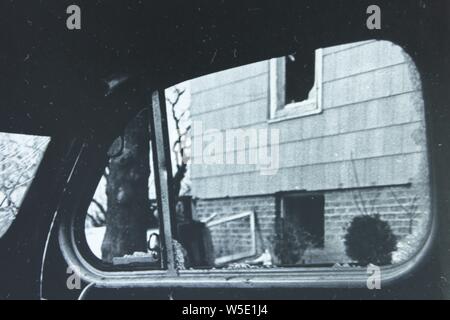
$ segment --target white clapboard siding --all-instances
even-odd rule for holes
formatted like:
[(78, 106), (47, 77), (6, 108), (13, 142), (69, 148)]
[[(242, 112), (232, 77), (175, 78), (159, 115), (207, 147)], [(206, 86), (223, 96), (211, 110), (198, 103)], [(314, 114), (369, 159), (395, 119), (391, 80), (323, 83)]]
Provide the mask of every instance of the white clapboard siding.
[[(205, 130), (214, 129), (224, 132), (230, 129), (278, 129), (280, 134), (279, 153), (279, 168), (274, 175), (262, 175), (258, 165), (203, 165), (195, 164), (191, 166), (192, 194), (200, 198), (216, 198), (249, 195), (268, 194), (281, 191), (302, 190), (328, 190), (369, 186), (402, 184), (419, 180), (426, 157), (423, 103), (418, 73), (411, 61), (399, 46), (386, 41), (368, 41), (323, 49), (323, 73), (322, 94), (323, 110), (320, 114), (276, 122), (269, 121), (269, 62), (265, 61), (203, 77), (192, 81), (191, 115), (193, 121), (201, 121)], [(356, 183), (354, 175), (356, 169), (360, 186)], [(200, 140), (194, 136), (193, 143)]]

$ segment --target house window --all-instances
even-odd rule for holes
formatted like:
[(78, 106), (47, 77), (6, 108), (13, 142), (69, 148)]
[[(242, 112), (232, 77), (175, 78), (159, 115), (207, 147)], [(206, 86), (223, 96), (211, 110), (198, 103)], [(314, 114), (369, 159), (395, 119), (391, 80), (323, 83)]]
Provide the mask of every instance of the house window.
[(317, 49), (314, 55), (300, 56), (296, 54), (292, 54), (285, 57), (270, 59), (270, 117), (271, 121), (278, 121), (320, 113), (322, 109), (322, 60), (323, 56), (322, 49)]
[(294, 104), (308, 99), (310, 90), (314, 87), (315, 74), (314, 70), (315, 62), (315, 58), (314, 54), (308, 54), (304, 57), (299, 57), (296, 53), (289, 55), (284, 58), (285, 72), (284, 81), (285, 79), (285, 104)]
[(324, 207), (325, 201), (323, 195), (303, 195), (301, 196), (288, 196), (283, 199), (283, 216), (285, 232), (293, 232), (302, 233), (306, 240), (310, 243), (310, 247), (315, 248), (324, 248)]

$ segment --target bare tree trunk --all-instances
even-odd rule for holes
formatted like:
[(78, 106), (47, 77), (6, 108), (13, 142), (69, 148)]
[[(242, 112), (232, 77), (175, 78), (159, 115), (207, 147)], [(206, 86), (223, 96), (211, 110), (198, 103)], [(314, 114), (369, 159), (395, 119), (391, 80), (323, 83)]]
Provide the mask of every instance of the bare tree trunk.
[(146, 251), (146, 231), (148, 218), (150, 214), (148, 178), (150, 174), (149, 157), (149, 144), (150, 138), (148, 126), (148, 112), (143, 110), (126, 128), (123, 138), (121, 152), (110, 160), (106, 191), (107, 196), (106, 233), (102, 245), (102, 260), (112, 262), (113, 258), (140, 251)]
[(181, 186), (182, 181), (184, 178), (186, 174), (187, 170), (187, 165), (186, 163), (182, 163), (182, 164), (177, 166), (177, 171), (173, 179), (173, 189), (175, 198), (175, 202), (177, 202), (180, 196)]

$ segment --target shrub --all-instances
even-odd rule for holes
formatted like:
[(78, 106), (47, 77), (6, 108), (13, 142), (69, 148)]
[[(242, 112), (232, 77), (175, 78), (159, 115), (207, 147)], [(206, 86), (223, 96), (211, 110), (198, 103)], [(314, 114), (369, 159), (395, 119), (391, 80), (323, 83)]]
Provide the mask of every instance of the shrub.
[(309, 234), (301, 228), (290, 223), (278, 221), (278, 226), (276, 230), (277, 231), (274, 237), (274, 252), (279, 265), (290, 266), (298, 264), (303, 256), (306, 250), (312, 245)]
[(355, 217), (352, 221), (348, 229), (345, 238), (346, 254), (352, 259), (363, 265), (373, 264), (376, 265), (387, 265), (392, 263), (392, 254), (397, 248), (397, 238), (393, 233), (388, 223), (380, 219), (379, 215), (366, 215)]

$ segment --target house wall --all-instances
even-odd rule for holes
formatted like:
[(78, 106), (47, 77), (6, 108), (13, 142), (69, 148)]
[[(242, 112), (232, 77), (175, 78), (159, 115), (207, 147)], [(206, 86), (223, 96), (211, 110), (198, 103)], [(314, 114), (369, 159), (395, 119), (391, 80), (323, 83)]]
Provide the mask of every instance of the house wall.
[(345, 243), (344, 238), (351, 221), (355, 217), (365, 213), (372, 214), (379, 214), (381, 219), (388, 222), (393, 232), (399, 241), (401, 241), (412, 234), (416, 235), (418, 239), (422, 238), (424, 230), (423, 222), (427, 220), (429, 213), (429, 199), (427, 195), (423, 196), (423, 191), (428, 187), (424, 185), (419, 184), (415, 185), (411, 185), (387, 187), (374, 187), (361, 190), (360, 189), (346, 190), (338, 190), (325, 193), (325, 244), (323, 250), (312, 251), (310, 257), (304, 257), (311, 260), (305, 262), (347, 262), (350, 260), (345, 254)]
[[(224, 132), (228, 129), (278, 129), (280, 134), (279, 157), (279, 169), (276, 175), (261, 175), (257, 165), (216, 165), (192, 164), (191, 171), (193, 194), (200, 198), (212, 198), (274, 193), (279, 191), (300, 190), (321, 190), (364, 186), (402, 184), (417, 179), (418, 169), (424, 160), (423, 103), (417, 73), (400, 47), (385, 41), (372, 41), (349, 47), (332, 47), (324, 50), (323, 65), (323, 110), (321, 114), (273, 123), (268, 120), (269, 96), (269, 62), (265, 61), (192, 80), (191, 116), (193, 121), (200, 122), (205, 130), (214, 129)], [(355, 180), (351, 162), (352, 154), (359, 177), (359, 185)], [(193, 136), (193, 145), (199, 142), (198, 136)], [(209, 144), (203, 141), (203, 149)]]
[[(272, 248), (271, 243), (273, 239), (275, 227), (276, 207), (276, 198), (272, 195), (266, 195), (262, 196), (257, 196), (243, 197), (224, 199), (198, 199), (195, 203), (195, 210), (197, 215), (197, 219), (201, 220), (205, 220), (213, 214), (217, 213), (220, 218), (227, 217), (237, 213), (246, 212), (251, 211), (255, 213), (256, 247), (258, 253), (262, 252), (267, 248)], [(240, 225), (233, 224), (233, 230), (230, 232), (224, 228), (215, 232), (212, 239), (215, 252), (219, 251), (223, 248), (222, 244), (228, 242), (231, 232), (236, 238), (240, 238), (240, 227), (248, 229), (248, 223), (244, 220), (239, 220)], [(233, 246), (235, 252), (249, 251), (251, 245), (244, 239), (239, 239)], [(240, 248), (235, 246), (241, 246)]]
[[(407, 235), (404, 209), (417, 194), (421, 198), (420, 210), (423, 214), (415, 218), (414, 225), (425, 225), (428, 217), (428, 171), (426, 154), (423, 103), (419, 77), (413, 64), (400, 47), (385, 41), (368, 41), (359, 43), (323, 49), (322, 113), (315, 115), (274, 122), (269, 119), (269, 60), (199, 78), (191, 82), (191, 119), (202, 124), (204, 130), (213, 129), (224, 133), (230, 129), (276, 129), (279, 133), (279, 168), (275, 175), (263, 175), (257, 165), (213, 165), (197, 164), (200, 160), (194, 156), (191, 167), (192, 195), (197, 198), (197, 209), (200, 216), (205, 217), (214, 212), (235, 213), (250, 209), (252, 201), (262, 201), (255, 208), (257, 219), (267, 223), (261, 231), (261, 242), (267, 242), (274, 230), (275, 202), (273, 194), (284, 191), (321, 192), (325, 195), (325, 250), (343, 255), (343, 237), (346, 228), (352, 217), (361, 213), (355, 205), (354, 190), (358, 190), (369, 199), (374, 191), (380, 193), (375, 210), (389, 221), (395, 233), (401, 238)], [(192, 139), (193, 146), (200, 141), (194, 132)], [(403, 196), (393, 200), (392, 190)], [(206, 147), (208, 143), (203, 141), (202, 148)]]
[[(421, 224), (428, 215), (428, 196), (422, 197), (423, 193), (427, 186), (419, 184), (389, 187), (375, 187), (360, 189), (325, 191), (324, 226), (324, 247), (319, 249), (312, 249), (307, 251), (302, 259), (302, 263), (309, 264), (317, 264), (324, 263), (328, 264), (352, 262), (346, 255), (344, 241), (346, 231), (353, 218), (365, 213), (374, 214), (379, 214), (382, 220), (388, 221), (392, 230), (399, 240), (405, 239), (409, 234), (415, 234), (420, 238), (422, 230)], [(275, 256), (274, 246), (276, 219), (280, 214), (280, 209), (277, 205), (277, 198), (273, 195), (242, 197), (220, 199), (197, 199), (195, 203), (195, 211), (199, 220), (206, 220), (213, 214), (217, 213), (220, 219), (237, 213), (251, 211), (255, 212), (256, 248), (258, 255), (267, 249)], [(239, 221), (230, 226), (224, 227), (213, 234), (213, 246), (216, 253), (220, 254), (231, 248), (235, 252), (250, 251), (250, 245), (248, 241), (248, 225), (246, 221)], [(235, 242), (230, 247), (230, 241)], [(242, 230), (246, 231), (243, 237)]]

